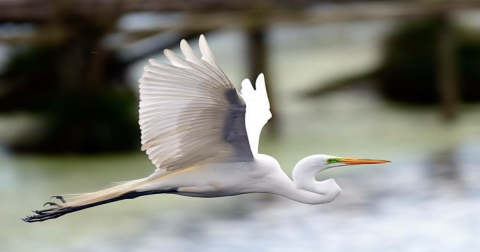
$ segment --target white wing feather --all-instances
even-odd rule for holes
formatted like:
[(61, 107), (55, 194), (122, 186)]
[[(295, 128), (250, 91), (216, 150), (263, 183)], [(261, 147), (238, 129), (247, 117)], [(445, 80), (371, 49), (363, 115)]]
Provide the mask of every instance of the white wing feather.
[(272, 116), (270, 109), (270, 105), (266, 89), (264, 75), (260, 74), (256, 81), (256, 90), (254, 90), (251, 83), (249, 79), (243, 79), (241, 86), (242, 86), (241, 93), (242, 97), (247, 105), (246, 112), (246, 128), (248, 135), (249, 142), (252, 152), (254, 156), (258, 155), (258, 151), (260, 135), (262, 130), (264, 126)]
[(144, 67), (145, 71), (140, 81), (140, 117), (139, 121), (142, 135), (142, 149), (146, 151), (153, 164), (159, 169), (172, 170), (190, 167), (204, 162), (227, 161), (248, 161), (253, 159), (245, 126), (245, 103), (234, 87), (215, 61), (206, 41), (202, 34), (199, 41), (202, 59), (197, 58), (188, 44), (184, 39), (181, 43), (181, 49), (186, 59), (181, 58), (169, 50), (163, 51), (173, 66), (154, 60), (149, 61), (151, 65)]

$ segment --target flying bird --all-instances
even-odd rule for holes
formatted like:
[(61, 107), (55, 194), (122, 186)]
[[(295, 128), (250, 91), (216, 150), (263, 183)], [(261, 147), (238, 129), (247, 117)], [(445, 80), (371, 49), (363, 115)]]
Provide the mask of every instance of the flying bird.
[(150, 59), (140, 80), (139, 125), (140, 123), (142, 148), (156, 167), (155, 171), (148, 177), (123, 183), (101, 191), (81, 195), (68, 202), (61, 196), (52, 196), (59, 202), (46, 202), (51, 208), (35, 211), (35, 215), (26, 217), (25, 222), (39, 222), (60, 217), (66, 214), (117, 201), (155, 194), (173, 194), (185, 196), (206, 198), (230, 196), (251, 193), (269, 193), (279, 195), (305, 204), (320, 204), (329, 203), (339, 196), (341, 189), (333, 179), (318, 182), (314, 175), (326, 169), (350, 165), (387, 163), (390, 161), (349, 158), (325, 155), (313, 155), (300, 160), (293, 169), (293, 181), (285, 173), (275, 158), (258, 152), (259, 138), (263, 127), (272, 116), (263, 73), (258, 76), (255, 90), (248, 79), (243, 80), (240, 93), (221, 69), (214, 57), (204, 36), (200, 35), (199, 46), (202, 55), (199, 59), (185, 40), (181, 40), (180, 47), (185, 58), (180, 57), (168, 49), (163, 52), (173, 65)]

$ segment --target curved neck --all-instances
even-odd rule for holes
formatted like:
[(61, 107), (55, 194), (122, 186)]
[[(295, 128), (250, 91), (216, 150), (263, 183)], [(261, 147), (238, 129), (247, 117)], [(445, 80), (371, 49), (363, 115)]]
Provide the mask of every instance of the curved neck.
[[(299, 161), (295, 166), (292, 173), (292, 177), (295, 184), (298, 188), (300, 188), (311, 191), (317, 191), (317, 186), (319, 182), (315, 179), (317, 173), (321, 172), (327, 168), (324, 164), (319, 162), (314, 156), (309, 156)], [(327, 192), (321, 191), (320, 194), (324, 194)]]
[(316, 181), (315, 177), (317, 173), (331, 167), (325, 165), (325, 160), (317, 155), (313, 155), (305, 158), (299, 161), (293, 170), (293, 181), (286, 176), (289, 182), (283, 181), (282, 185), (276, 188), (282, 188), (276, 193), (296, 201), (308, 204), (321, 204), (328, 203), (334, 200), (341, 192), (340, 188), (332, 178), (324, 181)]

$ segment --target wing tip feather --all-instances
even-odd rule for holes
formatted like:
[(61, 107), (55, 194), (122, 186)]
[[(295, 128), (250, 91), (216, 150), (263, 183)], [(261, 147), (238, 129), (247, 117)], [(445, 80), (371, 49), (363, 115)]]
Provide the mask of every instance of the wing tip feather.
[(174, 55), (175, 53), (169, 49), (164, 49), (163, 52), (164, 54), (168, 59), (169, 55)]
[(158, 63), (163, 63), (158, 60), (154, 59), (150, 59), (147, 61), (151, 64), (146, 66), (151, 66), (149, 65), (154, 66), (160, 64)]

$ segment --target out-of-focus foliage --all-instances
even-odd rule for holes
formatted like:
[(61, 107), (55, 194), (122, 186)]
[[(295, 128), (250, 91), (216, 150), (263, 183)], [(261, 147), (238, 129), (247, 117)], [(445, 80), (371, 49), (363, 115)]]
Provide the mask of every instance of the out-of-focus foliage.
[(43, 47), (25, 48), (19, 50), (15, 55), (10, 58), (0, 75), (1, 85), (6, 93), (0, 100), (0, 110), (6, 112), (23, 110), (34, 111), (38, 112), (44, 109), (48, 102), (54, 100), (60, 93), (60, 82), (58, 70), (53, 67), (55, 65), (61, 50), (54, 47), (47, 46)]
[[(397, 101), (424, 104), (429, 104), (439, 102), (438, 83), (438, 39), (441, 28), (437, 20), (434, 18), (415, 21), (404, 26), (395, 31), (387, 41), (385, 51), (385, 57), (377, 75), (379, 84), (382, 92), (387, 98)], [(457, 62), (451, 62), (457, 66), (462, 100), (468, 102), (480, 101), (480, 37), (467, 31), (456, 29), (455, 34), (456, 47), (455, 49)]]
[(81, 92), (71, 92), (62, 94), (61, 96), (49, 102), (46, 108), (45, 113), (50, 123), (48, 131), (42, 141), (36, 146), (32, 146), (37, 150), (41, 150), (49, 152), (72, 151), (80, 153), (114, 151), (132, 149), (138, 146), (139, 138), (139, 133), (137, 121), (136, 102), (131, 93), (124, 90), (119, 91), (113, 90), (93, 93)]
[[(41, 117), (46, 121), (47, 127), (38, 141), (30, 141), (28, 145), (10, 146), (18, 150), (42, 152), (79, 152), (86, 153), (132, 149), (138, 146), (139, 133), (138, 129), (136, 107), (136, 95), (123, 85), (107, 80), (108, 76), (102, 76), (92, 81), (92, 69), (86, 69), (85, 59), (81, 54), (90, 56), (88, 49), (79, 52), (80, 56), (70, 57), (65, 61), (65, 53), (72, 52), (67, 44), (52, 46), (44, 45), (20, 49), (10, 60), (0, 75), (1, 85), (5, 93), (0, 100), (0, 112), (12, 112), (21, 111), (31, 113)], [(98, 66), (106, 68), (106, 64)], [(69, 65), (63, 62), (70, 61)]]

